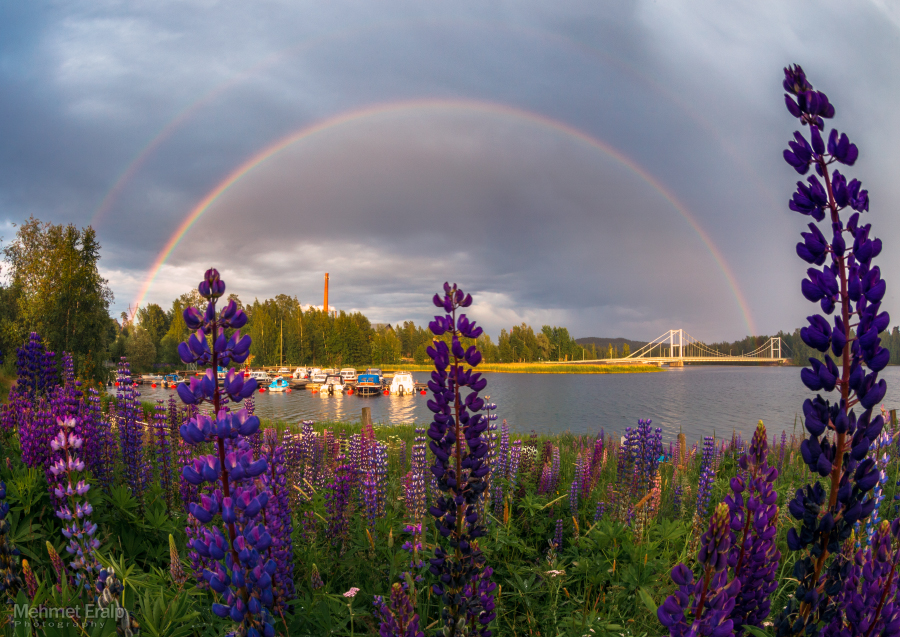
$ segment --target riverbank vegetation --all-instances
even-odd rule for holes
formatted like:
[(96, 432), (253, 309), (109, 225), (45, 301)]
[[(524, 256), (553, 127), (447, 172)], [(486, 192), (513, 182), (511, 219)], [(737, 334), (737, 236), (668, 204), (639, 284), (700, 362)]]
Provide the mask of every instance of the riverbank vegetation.
[[(496, 635), (659, 635), (656, 610), (675, 589), (667, 574), (679, 560), (691, 565), (713, 504), (726, 496), (749, 442), (740, 437), (664, 443), (657, 429), (643, 423), (626, 431), (624, 441), (599, 427), (596, 435), (522, 435), (505, 427), (502, 406), (486, 405), (489, 477), (481, 510), (487, 530), (478, 545), (493, 572)], [(179, 432), (194, 412), (171, 399), (149, 415), (135, 403), (123, 373), (120, 393), (104, 401), (84, 395), (64, 371), (62, 385), (35, 399), (36, 410), (4, 411), (3, 446), (8, 461), (0, 463), (8, 511), (3, 539), (21, 553), (8, 567), (21, 579), (15, 596), (41, 607), (72, 607), (92, 601), (93, 593), (79, 591), (79, 572), (94, 586), (99, 572), (85, 573), (64, 565), (64, 577), (57, 576), (54, 553), (69, 561), (53, 488), (59, 478), (47, 469), (55, 453), (40, 446), (55, 435), (57, 418), (75, 414), (85, 470), (73, 476), (86, 481), (97, 547), (91, 551), (108, 575), (112, 566), (122, 587), (119, 600), (143, 635), (223, 635), (232, 623), (211, 612), (218, 595), (206, 586), (199, 570), (210, 562), (188, 546), (199, 523), (188, 513), (203, 493), (180, 476), (182, 466), (202, 457), (210, 448), (185, 445)], [(406, 593), (423, 629), (439, 622), (441, 605), (427, 562), (440, 538), (427, 513), (441, 493), (432, 473), (424, 425), (369, 426), (358, 423), (292, 423), (264, 421), (248, 441), (256, 456), (267, 458), (286, 480), (275, 487), (275, 499), (283, 496), (289, 516), (280, 533), (282, 611), (273, 620), (277, 634), (375, 635), (382, 619), (377, 601), (389, 600), (392, 582), (407, 583)], [(777, 431), (768, 436), (768, 462), (777, 469), (777, 548), (784, 554), (792, 523), (787, 503), (810, 476), (795, 436)], [(886, 478), (879, 483), (882, 518), (892, 518), (899, 466), (893, 443), (878, 447), (894, 457), (880, 465)], [(793, 587), (789, 562), (780, 567), (773, 606), (783, 603)], [(852, 541), (864, 544), (876, 521), (859, 527)], [(7, 635), (14, 629), (11, 607), (4, 607)], [(73, 627), (70, 632), (40, 632), (34, 634), (83, 634)], [(895, 423), (888, 426), (884, 441), (897, 432)]]

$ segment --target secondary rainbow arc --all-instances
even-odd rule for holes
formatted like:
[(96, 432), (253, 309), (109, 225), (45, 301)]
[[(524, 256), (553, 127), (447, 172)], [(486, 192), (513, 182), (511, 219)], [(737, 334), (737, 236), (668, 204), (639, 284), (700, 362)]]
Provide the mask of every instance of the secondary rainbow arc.
[(375, 104), (337, 114), (304, 127), (269, 145), (242, 163), (205, 196), (190, 212), (167, 241), (152, 265), (135, 301), (135, 307), (141, 306), (163, 265), (191, 228), (210, 206), (242, 178), (266, 161), (292, 145), (327, 130), (368, 117), (407, 110), (418, 111), (433, 109), (457, 109), (506, 116), (554, 130), (599, 150), (636, 174), (668, 202), (684, 219), (697, 234), (715, 261), (734, 297), (749, 333), (756, 334), (755, 325), (747, 302), (731, 269), (724, 256), (687, 207), (661, 182), (635, 161), (608, 143), (566, 123), (541, 114), (504, 104), (470, 99), (419, 99)]

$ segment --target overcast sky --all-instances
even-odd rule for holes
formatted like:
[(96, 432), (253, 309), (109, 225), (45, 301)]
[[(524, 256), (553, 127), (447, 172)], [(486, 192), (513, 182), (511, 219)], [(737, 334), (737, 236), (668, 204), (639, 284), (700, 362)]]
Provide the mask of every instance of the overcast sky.
[[(320, 305), (323, 274), (331, 273), (330, 305), (365, 312), (374, 322), (428, 321), (431, 295), (449, 278), (475, 295), (473, 314), (493, 336), (516, 323), (568, 325), (573, 335), (651, 339), (670, 328), (683, 328), (700, 340), (718, 340), (799, 327), (813, 308), (799, 294), (804, 265), (793, 251), (806, 219), (786, 209), (797, 175), (780, 157), (796, 122), (783, 107), (782, 66), (798, 62), (837, 107), (835, 125), (860, 146), (860, 159), (851, 171), (870, 191), (872, 228), (886, 246), (879, 262), (889, 283), (886, 306), (900, 320), (897, 292), (900, 184), (896, 149), (900, 147), (900, 11), (883, 2), (784, 2), (596, 2), (394, 2), (7, 2), (0, 4), (0, 235), (8, 241), (29, 214), (46, 221), (94, 225), (103, 246), (101, 268), (115, 295), (114, 316), (140, 300), (168, 306), (214, 265), (244, 301), (286, 293)], [(173, 249), (142, 298), (142, 289), (161, 253), (193, 209), (251, 158), (293, 135), (297, 140), (262, 160), (216, 197)]]

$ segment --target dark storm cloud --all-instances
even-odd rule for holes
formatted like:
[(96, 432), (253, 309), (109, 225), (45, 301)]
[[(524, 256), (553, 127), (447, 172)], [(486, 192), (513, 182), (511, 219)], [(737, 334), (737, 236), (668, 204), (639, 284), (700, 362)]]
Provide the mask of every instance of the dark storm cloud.
[[(116, 180), (160, 131), (165, 133), (96, 224), (104, 247), (103, 265), (117, 295), (116, 314), (135, 299), (151, 263), (187, 213), (227, 175), (254, 153), (305, 125), (370, 104), (425, 98), (484, 100), (540, 113), (601, 138), (645, 168), (691, 210), (729, 262), (761, 332), (794, 328), (807, 310), (796, 295), (802, 268), (792, 253), (801, 220), (784, 206), (794, 182), (779, 153), (793, 126), (780, 103), (780, 67), (797, 60), (838, 105), (838, 123), (864, 150), (856, 170), (872, 192), (873, 220), (887, 246), (900, 227), (884, 208), (900, 194), (888, 159), (900, 139), (892, 113), (898, 94), (898, 14), (887, 5), (825, 4), (811, 17), (802, 3), (574, 3), (440, 4), (380, 3), (256, 5), (251, 13), (243, 3), (60, 4), (8, 3), (0, 16), (0, 223), (19, 222), (30, 214), (49, 220), (88, 224)], [(433, 111), (392, 113), (334, 129), (278, 155), (232, 187), (185, 236), (146, 297), (166, 305), (212, 262), (223, 266), (244, 298), (287, 292), (318, 303), (323, 271), (332, 271), (334, 303), (364, 310), (376, 320), (425, 319), (428, 293), (445, 278), (456, 278), (481, 291), (479, 313), (493, 334), (517, 321), (566, 323), (576, 333), (650, 338), (670, 327), (683, 327), (700, 338), (737, 338), (747, 331), (731, 289), (706, 246), (661, 194), (619, 163), (576, 140), (522, 121), (478, 112)], [(898, 266), (888, 249), (884, 268)], [(187, 109), (177, 128), (165, 127)]]

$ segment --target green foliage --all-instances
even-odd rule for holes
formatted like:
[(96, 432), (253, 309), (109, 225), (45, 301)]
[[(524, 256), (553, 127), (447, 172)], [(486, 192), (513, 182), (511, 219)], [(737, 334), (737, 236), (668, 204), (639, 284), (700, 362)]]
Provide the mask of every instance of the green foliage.
[(49, 349), (60, 355), (63, 351), (72, 353), (78, 375), (82, 375), (86, 355), (105, 352), (107, 348), (108, 307), (114, 296), (97, 270), (101, 249), (91, 226), (80, 230), (71, 224), (65, 226), (42, 222), (32, 217), (18, 228), (15, 240), (3, 249), (12, 289), (3, 292), (4, 301), (14, 302), (15, 310), (8, 308), (0, 312), (0, 330), (7, 345), (20, 345), (31, 331), (36, 331), (44, 338)]

